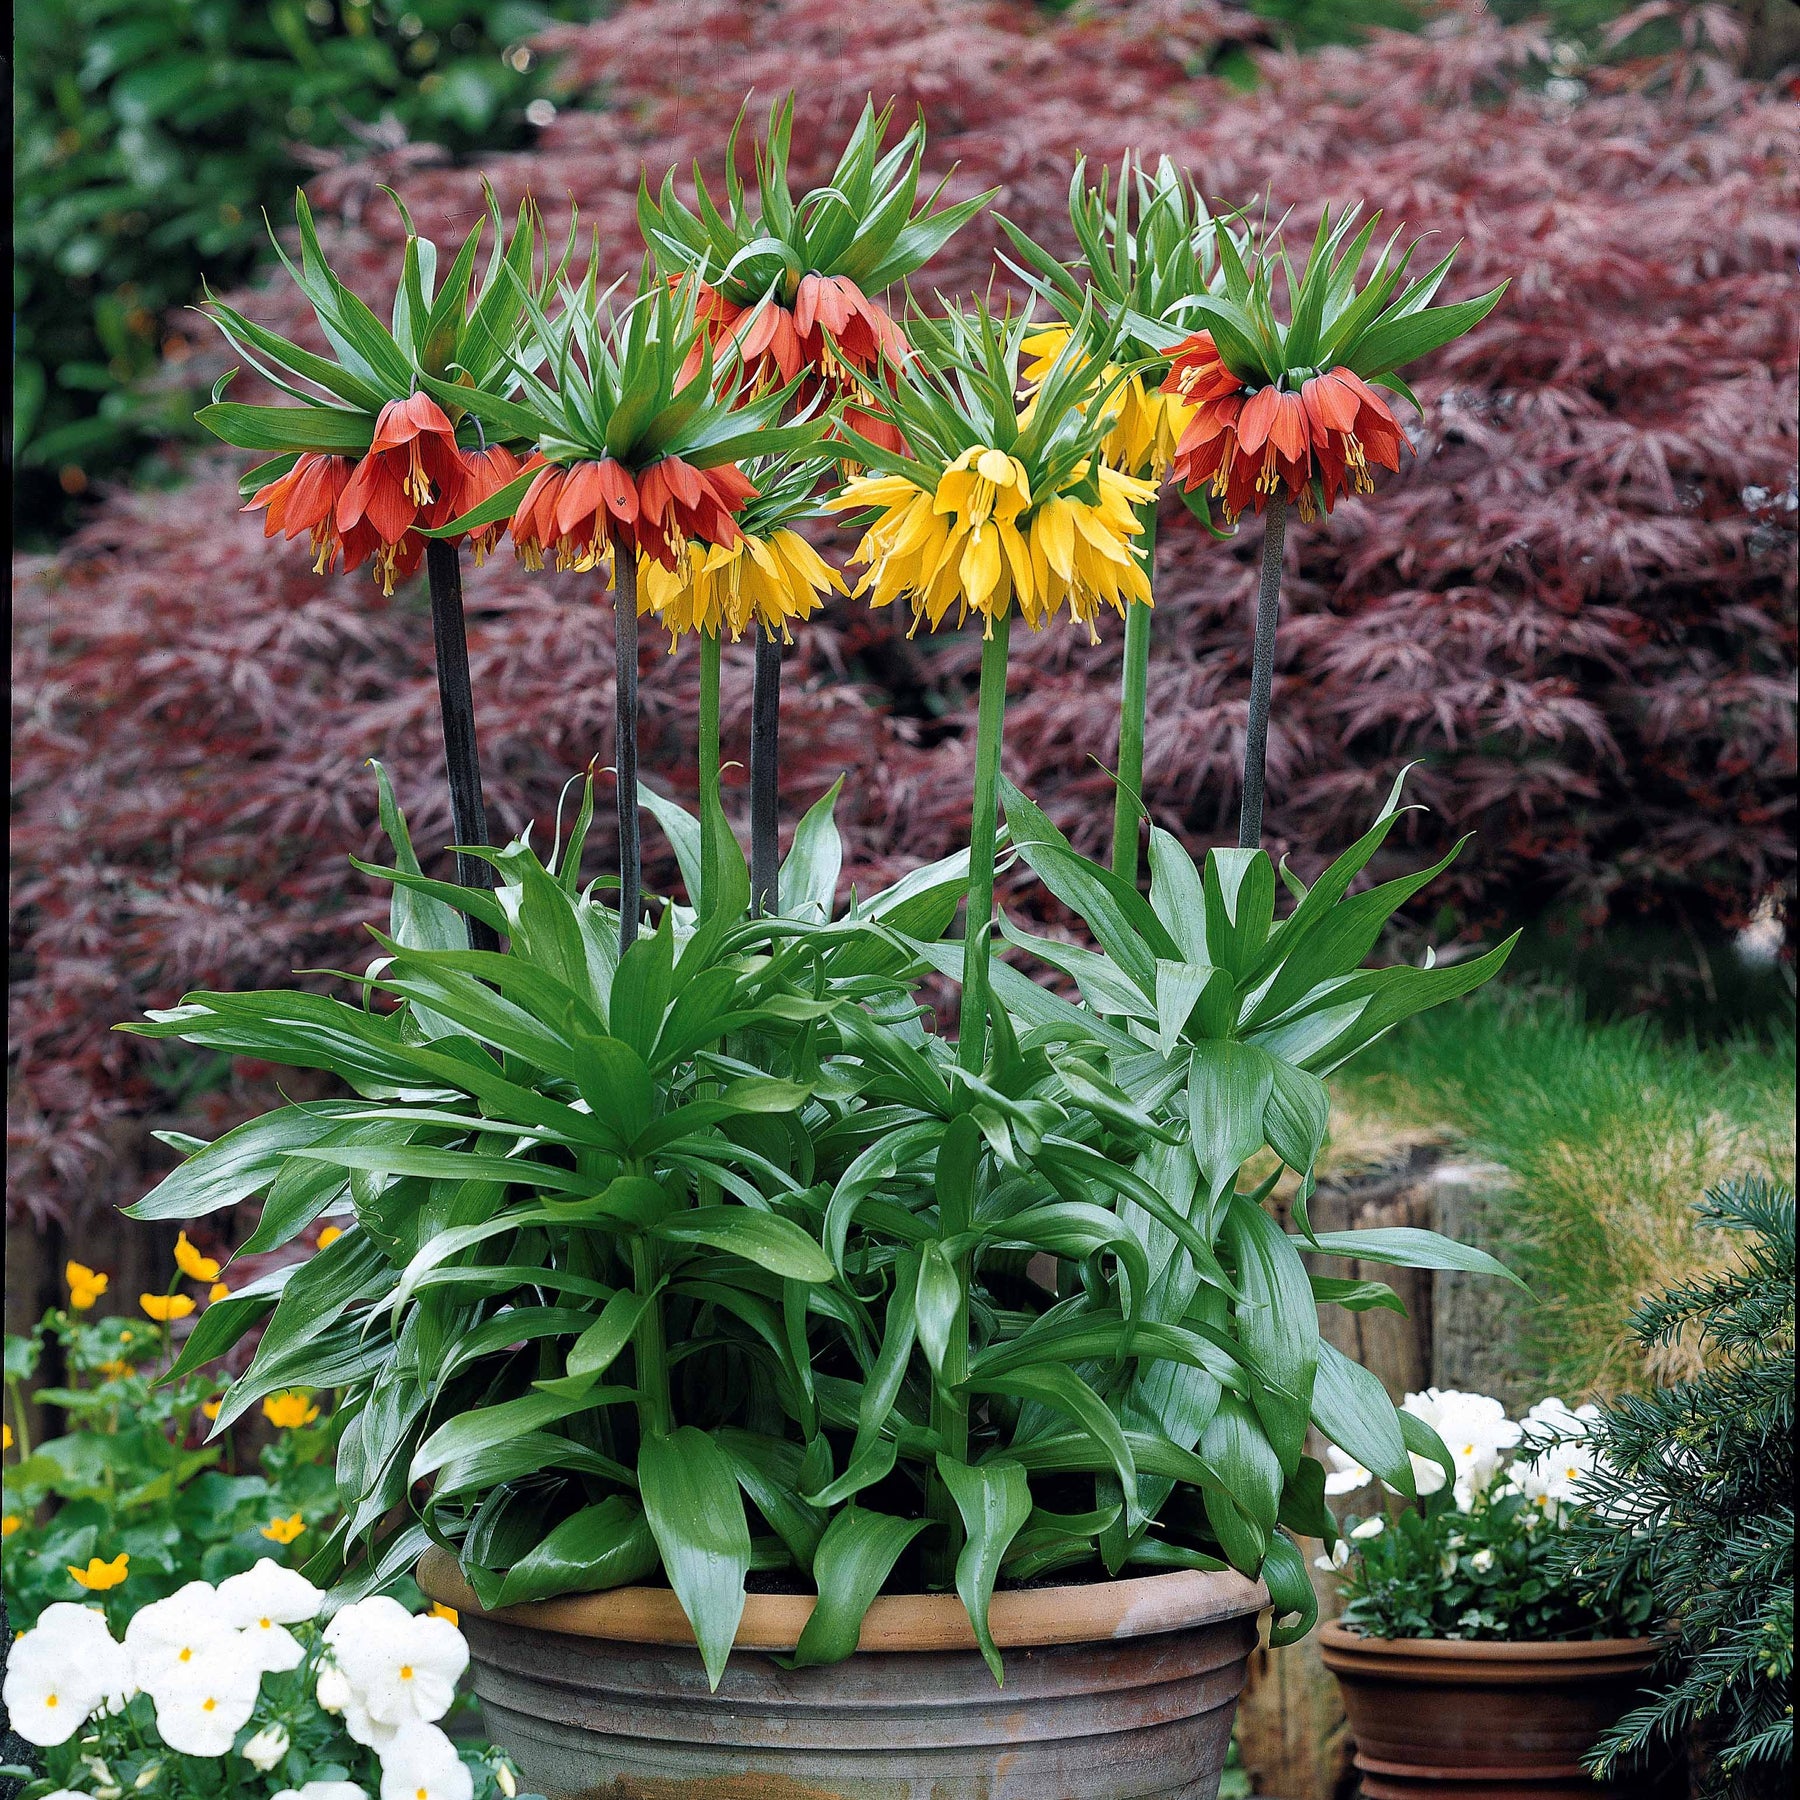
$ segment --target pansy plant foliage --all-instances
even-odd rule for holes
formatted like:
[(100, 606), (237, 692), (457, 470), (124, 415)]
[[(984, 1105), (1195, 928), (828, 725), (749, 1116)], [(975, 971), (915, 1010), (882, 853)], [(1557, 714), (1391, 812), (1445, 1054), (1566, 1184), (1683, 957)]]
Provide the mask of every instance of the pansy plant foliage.
[[(247, 365), (298, 404), (264, 407), (225, 400), (228, 373), (197, 418), (234, 447), (277, 453), (245, 474), (240, 486), (252, 508), (264, 508), (266, 534), (309, 535), (319, 573), (371, 563), (386, 592), (419, 566), (426, 531), (477, 505), (518, 472), (521, 432), (493, 431), (467, 404), (479, 392), (501, 399), (515, 386), (527, 325), (527, 299), (550, 279), (549, 269), (533, 269), (541, 225), (531, 201), (523, 203), (510, 235), (489, 191), (493, 239), (484, 269), (478, 267), (486, 220), (468, 234), (441, 280), (437, 245), (420, 235), (396, 196), (408, 233), (387, 323), (330, 268), (304, 194), (295, 197), (301, 256), (297, 266), (277, 240), (284, 265), (311, 305), (332, 354), (323, 357), (279, 336), (210, 294), (201, 306)], [(492, 545), (493, 528), (472, 536), (478, 559)]]

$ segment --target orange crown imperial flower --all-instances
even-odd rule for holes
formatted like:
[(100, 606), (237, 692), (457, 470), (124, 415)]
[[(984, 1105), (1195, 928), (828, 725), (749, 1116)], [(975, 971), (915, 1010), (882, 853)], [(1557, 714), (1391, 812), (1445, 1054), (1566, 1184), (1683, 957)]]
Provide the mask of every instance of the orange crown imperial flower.
[(729, 549), (742, 537), (734, 516), (758, 491), (734, 464), (699, 470), (676, 455), (657, 460), (636, 476), (614, 459), (584, 460), (567, 467), (544, 466), (523, 496), (510, 524), (517, 555), (528, 568), (542, 568), (548, 555), (559, 569), (585, 570), (605, 563), (614, 526), (629, 536), (640, 555), (675, 570), (691, 538)]
[(1175, 351), (1164, 391), (1179, 395), (1197, 408), (1177, 446), (1173, 474), (1190, 491), (1209, 481), (1227, 520), (1232, 522), (1250, 505), (1259, 513), (1279, 487), (1307, 520), (1315, 514), (1315, 497), (1329, 513), (1343, 492), (1372, 493), (1371, 462), (1396, 471), (1405, 437), (1385, 399), (1351, 370), (1343, 365), (1304, 379), (1297, 393), (1272, 383), (1254, 388), (1231, 373), (1220, 358), (1209, 332), (1200, 332)]

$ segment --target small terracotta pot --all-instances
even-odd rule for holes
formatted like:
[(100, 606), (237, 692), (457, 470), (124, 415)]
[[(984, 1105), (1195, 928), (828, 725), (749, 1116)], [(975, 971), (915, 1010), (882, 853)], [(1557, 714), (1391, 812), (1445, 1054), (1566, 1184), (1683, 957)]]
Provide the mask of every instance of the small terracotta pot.
[(1535, 1643), (1374, 1638), (1332, 1621), (1319, 1629), (1319, 1654), (1341, 1685), (1365, 1800), (1595, 1800), (1602, 1795), (1664, 1795), (1668, 1776), (1609, 1787), (1594, 1782), (1580, 1760), (1603, 1732), (1640, 1701), (1644, 1676), (1661, 1649), (1654, 1638)]
[(627, 1588), (483, 1612), (450, 1555), (434, 1548), (421, 1559), (417, 1580), (428, 1595), (459, 1610), (487, 1730), (548, 1800), (1068, 1800), (1214, 1800), (1266, 1589), (1240, 1575), (1181, 1571), (1087, 1585), (996, 1594), (989, 1618), (1006, 1667), (999, 1687), (979, 1655), (962, 1603), (953, 1595), (880, 1596), (870, 1608), (854, 1656), (839, 1665), (787, 1670), (775, 1658), (793, 1649), (815, 1602), (811, 1596), (751, 1595), (719, 1691), (710, 1694), (690, 1627), (670, 1589)]

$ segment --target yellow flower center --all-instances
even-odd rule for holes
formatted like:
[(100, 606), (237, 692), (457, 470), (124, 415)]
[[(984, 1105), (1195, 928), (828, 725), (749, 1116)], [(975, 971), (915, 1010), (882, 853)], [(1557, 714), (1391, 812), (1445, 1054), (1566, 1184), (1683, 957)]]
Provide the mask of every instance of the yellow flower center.
[(59, 1703), (58, 1695), (54, 1693), (49, 1693), (45, 1699), (45, 1704), (47, 1708), (54, 1709)]
[(202, 1710), (208, 1712), (215, 1710), (217, 1702), (213, 1697), (208, 1697), (202, 1703)]
[(400, 1677), (404, 1680), (409, 1680), (413, 1678), (414, 1671), (412, 1665), (402, 1665), (400, 1669)]

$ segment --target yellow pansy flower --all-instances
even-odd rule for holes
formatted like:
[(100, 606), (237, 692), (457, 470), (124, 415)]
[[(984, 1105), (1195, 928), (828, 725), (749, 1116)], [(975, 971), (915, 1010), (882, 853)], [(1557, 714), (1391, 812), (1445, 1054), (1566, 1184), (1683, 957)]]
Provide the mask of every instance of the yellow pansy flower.
[(429, 1616), (440, 1618), (445, 1620), (454, 1626), (459, 1624), (459, 1614), (457, 1610), (440, 1602), (434, 1602), (429, 1611)]
[(108, 1562), (95, 1555), (84, 1569), (68, 1565), (68, 1573), (79, 1586), (88, 1591), (105, 1591), (122, 1584), (129, 1576), (129, 1555), (122, 1552)]
[(262, 1403), (263, 1415), (279, 1429), (294, 1429), (310, 1424), (319, 1417), (319, 1409), (303, 1391), (293, 1390), (266, 1397)]
[(301, 1535), (305, 1528), (302, 1514), (298, 1512), (285, 1518), (273, 1517), (266, 1526), (260, 1529), (260, 1535), (283, 1546), (290, 1544)]
[(8, 1538), (21, 1528), (24, 1522), (20, 1515), (6, 1514), (0, 1517), (0, 1538)]
[(222, 1409), (223, 1397), (202, 1402), (200, 1409), (206, 1418), (210, 1421), (216, 1421)]
[(746, 534), (731, 548), (709, 546), (690, 539), (672, 572), (650, 558), (639, 560), (640, 593), (671, 636), (671, 654), (683, 632), (698, 631), (717, 636), (728, 630), (734, 642), (753, 621), (791, 644), (790, 620), (806, 618), (820, 607), (824, 592), (847, 593), (842, 577), (797, 532), (781, 527), (765, 537)]
[(98, 1365), (98, 1372), (107, 1378), (115, 1380), (128, 1378), (135, 1373), (134, 1365), (123, 1359), (115, 1358), (104, 1361)]
[(183, 1295), (156, 1295), (145, 1293), (140, 1295), (140, 1307), (149, 1318), (160, 1323), (166, 1323), (188, 1317), (195, 1309), (195, 1303), (190, 1297)]
[(70, 1306), (76, 1310), (90, 1310), (107, 1290), (109, 1279), (107, 1274), (70, 1260), (65, 1265), (65, 1279), (70, 1290)]
[(317, 1248), (323, 1250), (343, 1235), (342, 1229), (334, 1225), (328, 1225), (319, 1232), (317, 1240)]
[[(1146, 386), (1143, 375), (1134, 374), (1108, 397), (1106, 410), (1115, 420), (1102, 444), (1102, 457), (1115, 468), (1131, 476), (1147, 476), (1159, 485), (1172, 465), (1179, 440), (1197, 409), (1179, 396)], [(1020, 348), (1030, 360), (1021, 369), (1022, 378), (1034, 384), (1046, 377), (1071, 335), (1067, 325), (1053, 325), (1024, 337)], [(1107, 365), (1102, 379), (1111, 380), (1118, 372), (1115, 365)]]
[(208, 1297), (209, 1303), (216, 1303), (229, 1297), (231, 1291), (226, 1283), (221, 1281), (213, 1283), (209, 1290)]
[(204, 1256), (191, 1242), (183, 1230), (178, 1236), (174, 1249), (174, 1258), (182, 1273), (195, 1282), (215, 1282), (219, 1276), (222, 1267), (217, 1260)]
[(881, 507), (852, 559), (869, 567), (855, 591), (879, 607), (905, 597), (915, 618), (936, 630), (955, 604), (958, 625), (973, 610), (990, 622), (1015, 606), (1027, 625), (1039, 630), (1063, 605), (1090, 633), (1101, 601), (1122, 614), (1127, 603), (1151, 604), (1150, 587), (1130, 541), (1142, 529), (1133, 507), (1154, 496), (1154, 485), (1101, 464), (1097, 474), (1098, 499), (1090, 501), (1073, 492), (1088, 478), (1087, 465), (1076, 466), (1059, 493), (1034, 496), (1021, 463), (997, 449), (976, 447), (959, 455), (929, 492), (904, 475), (857, 478), (827, 504), (837, 511)]
[(0, 1425), (0, 1448), (11, 1449), (13, 1445), (13, 1435), (9, 1424)]

